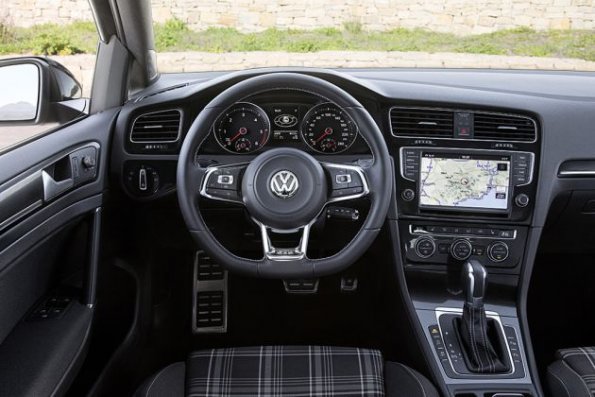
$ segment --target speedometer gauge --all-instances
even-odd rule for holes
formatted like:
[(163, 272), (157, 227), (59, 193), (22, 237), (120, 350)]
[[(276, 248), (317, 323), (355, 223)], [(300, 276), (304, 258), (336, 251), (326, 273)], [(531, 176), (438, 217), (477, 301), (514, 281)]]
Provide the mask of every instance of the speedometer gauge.
[(348, 149), (354, 142), (357, 136), (357, 127), (348, 114), (337, 106), (331, 103), (324, 103), (315, 106), (309, 110), (304, 119), (301, 130), (302, 136), (307, 145), (314, 150), (323, 153), (339, 153)]
[(214, 133), (218, 143), (225, 149), (234, 153), (248, 153), (257, 151), (267, 143), (270, 135), (270, 121), (266, 113), (263, 109), (251, 103), (245, 102), (239, 102), (228, 109), (220, 116), (214, 126)]

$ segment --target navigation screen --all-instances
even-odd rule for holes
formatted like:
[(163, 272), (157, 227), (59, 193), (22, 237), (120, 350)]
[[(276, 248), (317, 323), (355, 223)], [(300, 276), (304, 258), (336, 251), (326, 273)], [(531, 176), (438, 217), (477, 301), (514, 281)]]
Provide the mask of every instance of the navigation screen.
[(420, 165), (420, 206), (428, 207), (469, 208), (499, 210), (504, 210), (508, 209), (510, 183), (510, 156), (483, 156), (476, 158), (469, 155), (437, 153), (422, 153)]

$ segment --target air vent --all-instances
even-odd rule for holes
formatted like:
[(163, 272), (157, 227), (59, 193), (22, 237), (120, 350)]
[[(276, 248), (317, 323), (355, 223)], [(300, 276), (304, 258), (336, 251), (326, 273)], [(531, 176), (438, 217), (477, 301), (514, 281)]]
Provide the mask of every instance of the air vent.
[(442, 110), (414, 108), (391, 108), (390, 115), (391, 128), (393, 135), (400, 136), (431, 137), (444, 137), (448, 138), (453, 137), (453, 118), (454, 113), (452, 111)]
[(182, 115), (180, 110), (168, 110), (144, 114), (140, 116), (134, 121), (130, 135), (130, 140), (135, 143), (160, 143), (175, 142), (179, 139), (181, 124), (181, 117)]
[(516, 141), (521, 142), (532, 142), (536, 140), (536, 125), (533, 120), (526, 117), (520, 116), (499, 114), (475, 113), (474, 120), (474, 138), (480, 140)]

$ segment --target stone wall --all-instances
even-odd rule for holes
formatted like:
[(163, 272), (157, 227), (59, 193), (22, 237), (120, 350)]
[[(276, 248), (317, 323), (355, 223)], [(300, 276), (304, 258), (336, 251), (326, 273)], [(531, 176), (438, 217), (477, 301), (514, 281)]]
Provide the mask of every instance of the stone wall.
[[(319, 27), (341, 27), (346, 23), (358, 23), (365, 29), (376, 30), (387, 30), (397, 28), (423, 28), (460, 34), (481, 33), (522, 26), (527, 26), (538, 30), (547, 29), (595, 29), (595, 0), (375, 0), (152, 0), (154, 19), (160, 22), (176, 17), (189, 24), (191, 28), (199, 30), (211, 27), (233, 27), (244, 32), (260, 31), (272, 27), (280, 28), (311, 29)], [(0, 0), (0, 21), (19, 26), (28, 26), (46, 22), (65, 23), (82, 19), (91, 19), (87, 0)]]

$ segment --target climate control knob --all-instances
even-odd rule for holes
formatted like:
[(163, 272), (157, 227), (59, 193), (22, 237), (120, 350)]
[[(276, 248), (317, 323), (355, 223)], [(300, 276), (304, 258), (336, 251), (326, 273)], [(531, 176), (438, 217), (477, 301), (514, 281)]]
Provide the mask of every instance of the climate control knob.
[(509, 255), (509, 248), (507, 244), (501, 241), (497, 241), (489, 246), (487, 252), (488, 257), (491, 261), (496, 262), (501, 262), (507, 259)]
[(453, 258), (457, 260), (466, 260), (471, 256), (472, 252), (472, 246), (469, 240), (465, 239), (457, 239), (451, 244), (450, 249), (450, 253)]
[(421, 237), (416, 240), (414, 245), (415, 253), (420, 257), (425, 259), (431, 257), (436, 251), (436, 245), (433, 238), (429, 237)]

